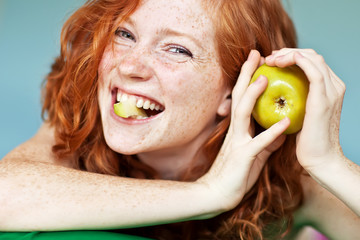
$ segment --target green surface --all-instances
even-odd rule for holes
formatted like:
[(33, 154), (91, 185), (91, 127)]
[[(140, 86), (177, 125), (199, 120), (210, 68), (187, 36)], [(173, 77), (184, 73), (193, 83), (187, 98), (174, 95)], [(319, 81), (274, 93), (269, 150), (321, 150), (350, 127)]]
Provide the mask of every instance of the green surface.
[(97, 239), (106, 240), (151, 240), (146, 238), (128, 235), (110, 232), (102, 231), (67, 231), (65, 232), (0, 232), (0, 240), (11, 240), (15, 239), (24, 240), (58, 240), (62, 239), (71, 240), (99, 240)]

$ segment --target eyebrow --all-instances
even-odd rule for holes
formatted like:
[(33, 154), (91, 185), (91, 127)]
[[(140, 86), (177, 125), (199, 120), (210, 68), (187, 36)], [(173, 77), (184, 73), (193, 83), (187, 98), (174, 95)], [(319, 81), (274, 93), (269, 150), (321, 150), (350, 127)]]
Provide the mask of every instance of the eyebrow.
[[(191, 35), (187, 33), (181, 32), (168, 28), (162, 28), (157, 34), (160, 36), (180, 36), (178, 37), (184, 36), (187, 38), (188, 38), (194, 42), (199, 48), (203, 49), (201, 41)], [(130, 16), (123, 21), (125, 23), (131, 24), (129, 25), (134, 26), (136, 25), (136, 22)]]
[(189, 34), (182, 32), (177, 31), (169, 28), (162, 28), (158, 33), (161, 37), (161, 35), (170, 36), (186, 36), (184, 37), (188, 38), (193, 41), (196, 45), (202, 49), (203, 49), (201, 42), (196, 38)]

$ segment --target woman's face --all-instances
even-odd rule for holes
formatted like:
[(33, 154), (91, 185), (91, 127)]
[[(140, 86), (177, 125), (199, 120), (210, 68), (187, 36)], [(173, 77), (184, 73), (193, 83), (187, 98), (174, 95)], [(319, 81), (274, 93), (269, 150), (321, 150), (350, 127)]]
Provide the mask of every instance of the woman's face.
[[(183, 0), (179, 1), (159, 0), (145, 0), (139, 7), (126, 21), (122, 22), (115, 33), (115, 45), (109, 44), (104, 53), (98, 70), (99, 76), (99, 102), (105, 139), (110, 148), (117, 152), (125, 154), (133, 154), (176, 149), (185, 149), (196, 143), (203, 142), (214, 128), (217, 114), (224, 116), (229, 112), (229, 101), (226, 96), (231, 92), (225, 87), (219, 62), (218, 51), (215, 44), (215, 33), (212, 21), (204, 8), (200, 0)], [(117, 101), (117, 97), (131, 104), (137, 104), (143, 108), (155, 109), (152, 111), (146, 110), (149, 117), (144, 119), (126, 118), (121, 118), (114, 113), (113, 106)]]

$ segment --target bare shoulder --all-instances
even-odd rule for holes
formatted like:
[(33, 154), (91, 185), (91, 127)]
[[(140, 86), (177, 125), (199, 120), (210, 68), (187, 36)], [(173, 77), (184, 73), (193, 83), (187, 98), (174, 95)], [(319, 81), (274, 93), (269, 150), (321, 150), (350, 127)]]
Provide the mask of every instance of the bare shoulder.
[(55, 143), (54, 130), (48, 123), (44, 123), (33, 137), (15, 148), (2, 159), (6, 161), (17, 160), (27, 160), (40, 162), (66, 166), (68, 161), (59, 161), (53, 153), (52, 151), (52, 147)]
[(360, 233), (359, 225), (360, 227), (360, 218), (347, 207), (344, 203), (331, 193), (320, 185), (313, 179), (309, 176), (303, 176), (302, 181), (305, 197), (303, 206), (298, 211), (295, 216), (295, 221), (303, 225), (310, 225), (321, 231), (332, 239), (356, 239)]

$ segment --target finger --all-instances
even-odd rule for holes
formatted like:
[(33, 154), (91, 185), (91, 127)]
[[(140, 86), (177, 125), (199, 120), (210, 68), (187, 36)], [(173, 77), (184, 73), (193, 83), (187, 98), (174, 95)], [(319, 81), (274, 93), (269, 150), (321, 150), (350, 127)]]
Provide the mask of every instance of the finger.
[(241, 99), (238, 103), (234, 108), (232, 112), (232, 118), (234, 129), (243, 133), (249, 133), (249, 127), (251, 119), (251, 114), (254, 107), (257, 99), (262, 93), (266, 89), (267, 83), (267, 78), (262, 75), (253, 83), (247, 87), (246, 91)]
[(272, 54), (266, 57), (265, 59), (265, 63), (270, 66), (286, 67), (295, 64), (294, 55), (297, 52), (301, 53), (302, 55), (310, 58), (311, 59), (315, 57), (313, 56), (319, 55), (312, 49), (307, 49), (287, 48), (283, 48), (283, 49), (276, 51)]
[(282, 54), (277, 54), (272, 58), (272, 62), (273, 62), (275, 66), (281, 67), (285, 67), (290, 66), (296, 64), (295, 54), (300, 54), (305, 57), (312, 61), (317, 68), (325, 75), (327, 76), (328, 74), (327, 64), (325, 62), (324, 58), (313, 50), (308, 49), (304, 50), (300, 49), (292, 49), (287, 51)]
[(336, 75), (330, 67), (328, 67), (330, 73), (330, 77), (333, 83), (337, 93), (341, 98), (343, 98), (346, 90), (346, 86), (344, 82)]
[[(285, 55), (274, 56), (271, 60), (276, 66), (280, 67), (284, 67), (292, 65), (297, 65), (303, 70), (310, 82), (310, 88), (316, 92), (320, 93), (319, 97), (323, 99), (324, 96), (326, 96), (326, 85), (325, 81), (328, 81), (329, 75), (326, 64), (326, 70), (322, 69), (321, 71), (319, 68), (320, 64), (319, 61), (324, 65), (322, 57), (317, 57), (317, 64), (315, 61), (314, 63), (315, 55), (313, 55), (312, 58), (304, 56), (304, 53), (299, 53), (301, 52), (291, 49), (285, 49), (278, 52), (277, 54), (286, 52)], [(303, 50), (305, 54), (309, 54), (309, 53), (313, 54), (314, 51), (307, 50)], [(332, 88), (329, 85), (328, 88)], [(322, 101), (319, 98), (318, 101)], [(324, 68), (324, 66), (321, 67)]]
[(256, 121), (252, 118), (251, 117), (250, 122), (249, 128), (248, 132), (251, 138), (253, 138), (255, 135), (255, 122), (253, 121)]
[(265, 58), (263, 57), (261, 57), (260, 62), (258, 67), (259, 67), (265, 63)]
[(337, 92), (334, 80), (331, 75), (331, 72), (329, 67), (326, 63), (324, 58), (322, 55), (318, 54), (314, 51), (310, 53), (301, 54), (312, 62), (314, 66), (318, 69), (323, 76), (325, 86), (326, 90), (327, 96), (332, 96), (336, 95), (336, 91)]
[(275, 54), (271, 55), (266, 58), (266, 62), (269, 66), (270, 62), (272, 66), (285, 67), (290, 66), (296, 64), (296, 54), (299, 54), (309, 59), (313, 64), (323, 75), (325, 80), (327, 80), (325, 83), (329, 90), (333, 91), (332, 86), (332, 82), (326, 82), (331, 79), (329, 68), (324, 59), (322, 55), (317, 54), (313, 49), (294, 49), (284, 48), (286, 49), (282, 49)]
[[(281, 141), (285, 141), (280, 138), (279, 140), (279, 138), (284, 131), (289, 127), (290, 123), (290, 119), (287, 117), (276, 123), (268, 129), (256, 136), (250, 143), (250, 148), (252, 152), (253, 156), (255, 156), (259, 154), (265, 150), (268, 151), (274, 150), (282, 144)], [(275, 144), (275, 146), (271, 146), (271, 144)]]
[(267, 147), (266, 147), (265, 151), (272, 153), (279, 149), (284, 143), (286, 139), (286, 135), (281, 135), (274, 140), (276, 141), (274, 141)]
[(310, 83), (308, 96), (306, 104), (306, 114), (303, 125), (303, 129), (307, 129), (308, 132), (316, 132), (325, 136), (328, 129), (325, 127), (320, 129), (316, 123), (323, 121), (332, 112), (328, 110), (330, 106), (325, 83), (325, 79), (323, 75), (316, 67), (312, 61), (307, 58), (303, 57), (300, 53), (295, 53), (296, 64), (303, 70), (307, 77)]
[(310, 83), (310, 86), (309, 95), (315, 95), (319, 97), (319, 101), (323, 100), (326, 95), (325, 79), (324, 75), (320, 72), (316, 65), (309, 59), (305, 57), (301, 54), (299, 52), (295, 52), (294, 55), (294, 64), (298, 65), (304, 72), (308, 79)]
[(271, 55), (275, 55), (276, 53), (280, 51), (281, 50), (273, 50)]
[(274, 60), (278, 57), (288, 54), (295, 51), (299, 51), (304, 54), (316, 54), (316, 52), (312, 49), (307, 49), (289, 48), (281, 48), (283, 49), (273, 51), (271, 55), (270, 55), (265, 58), (266, 62), (266, 64), (270, 66), (274, 66), (275, 64)]
[(280, 135), (279, 137), (274, 140), (276, 141), (274, 141), (267, 147), (258, 155), (258, 158), (263, 159), (265, 160), (269, 158), (271, 154), (280, 148), (284, 143), (286, 139), (286, 135)]
[(243, 64), (236, 84), (232, 92), (232, 96), (233, 102), (238, 102), (241, 97), (246, 90), (249, 84), (251, 78), (253, 74), (257, 68), (259, 64), (260, 58), (260, 54), (257, 50), (252, 50), (249, 55), (247, 61)]

